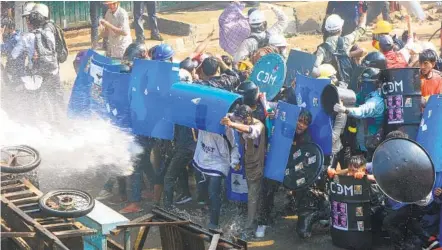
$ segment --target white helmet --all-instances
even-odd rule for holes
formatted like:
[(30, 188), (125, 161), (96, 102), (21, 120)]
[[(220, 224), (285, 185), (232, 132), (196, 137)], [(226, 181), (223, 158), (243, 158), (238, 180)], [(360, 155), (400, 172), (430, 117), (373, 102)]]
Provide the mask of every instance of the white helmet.
[(249, 24), (251, 25), (256, 24), (260, 24), (266, 21), (265, 18), (264, 13), (259, 10), (254, 10), (249, 16)]
[(339, 15), (333, 14), (326, 19), (325, 26), (326, 31), (331, 32), (336, 32), (342, 30), (343, 25), (344, 23), (344, 21)]
[(28, 16), (29, 15), (36, 4), (32, 2), (29, 2), (28, 4), (27, 2), (23, 8), (22, 17)]
[(49, 10), (48, 6), (47, 6), (44, 4), (36, 4), (33, 8), (31, 12), (35, 12), (40, 14), (41, 15), (46, 18), (49, 18)]
[(269, 39), (269, 44), (274, 46), (277, 47), (285, 47), (287, 46), (287, 42), (284, 36), (280, 34), (273, 34), (275, 35), (271, 35)]

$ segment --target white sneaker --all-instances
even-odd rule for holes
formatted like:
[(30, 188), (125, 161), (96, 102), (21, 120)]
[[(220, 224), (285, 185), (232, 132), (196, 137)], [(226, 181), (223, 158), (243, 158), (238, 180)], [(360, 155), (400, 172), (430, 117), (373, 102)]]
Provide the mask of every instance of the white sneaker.
[(257, 229), (255, 233), (255, 237), (257, 238), (261, 238), (265, 237), (265, 233), (266, 227), (265, 225), (258, 225)]
[(102, 200), (112, 197), (113, 195), (112, 193), (106, 190), (101, 190), (98, 195), (95, 199), (98, 200)]

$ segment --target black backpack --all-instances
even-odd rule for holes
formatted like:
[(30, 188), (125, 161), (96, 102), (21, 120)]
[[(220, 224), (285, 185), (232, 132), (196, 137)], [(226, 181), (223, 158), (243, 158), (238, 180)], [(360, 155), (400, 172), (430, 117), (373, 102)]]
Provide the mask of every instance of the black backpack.
[(62, 29), (56, 24), (51, 20), (46, 23), (46, 25), (51, 29), (54, 34), (56, 45), (57, 59), (59, 63), (62, 63), (66, 61), (68, 56), (68, 50), (64, 36), (64, 33)]
[(332, 60), (330, 63), (334, 66), (337, 71), (337, 76), (338, 80), (347, 83), (351, 83), (351, 77), (354, 67), (356, 66), (351, 59), (347, 53), (344, 48), (344, 41), (343, 37), (339, 37), (337, 43), (336, 50), (333, 49), (329, 44), (325, 42), (319, 46), (326, 50), (326, 53), (330, 53)]

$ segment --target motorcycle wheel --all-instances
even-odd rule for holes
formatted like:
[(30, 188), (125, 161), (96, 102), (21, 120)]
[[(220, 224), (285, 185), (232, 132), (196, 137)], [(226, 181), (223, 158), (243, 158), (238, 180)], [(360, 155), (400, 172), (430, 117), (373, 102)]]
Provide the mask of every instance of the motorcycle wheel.
[(95, 205), (95, 202), (92, 196), (86, 192), (80, 190), (72, 189), (60, 189), (58, 190), (50, 191), (40, 198), (39, 203), (40, 208), (43, 213), (49, 216), (61, 217), (66, 218), (75, 218), (84, 216), (91, 212)]
[(17, 146), (9, 146), (1, 148), (1, 153), (0, 168), (1, 172), (8, 173), (25, 173), (31, 171), (40, 165), (41, 159), (38, 151), (31, 147), (24, 145)]

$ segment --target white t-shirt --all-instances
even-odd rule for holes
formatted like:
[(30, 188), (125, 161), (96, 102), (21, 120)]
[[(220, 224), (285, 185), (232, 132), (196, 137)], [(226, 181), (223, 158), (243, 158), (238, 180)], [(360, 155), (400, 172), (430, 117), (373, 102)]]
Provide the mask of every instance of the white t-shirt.
[(122, 36), (113, 32), (112, 30), (108, 29), (108, 40), (107, 55), (114, 58), (122, 59), (123, 56), (126, 49), (132, 42), (132, 38), (130, 34), (130, 27), (128, 14), (125, 10), (120, 7), (119, 6), (115, 13), (112, 13), (109, 9), (105, 15), (105, 20), (111, 24), (116, 27), (124, 30), (127, 34), (126, 36)]

